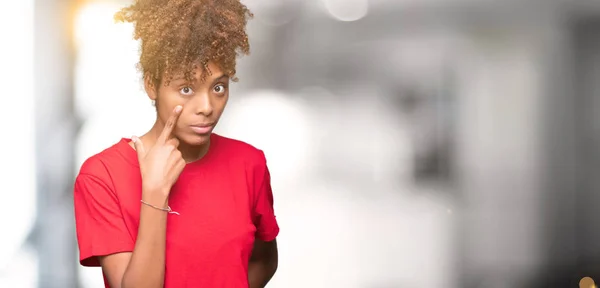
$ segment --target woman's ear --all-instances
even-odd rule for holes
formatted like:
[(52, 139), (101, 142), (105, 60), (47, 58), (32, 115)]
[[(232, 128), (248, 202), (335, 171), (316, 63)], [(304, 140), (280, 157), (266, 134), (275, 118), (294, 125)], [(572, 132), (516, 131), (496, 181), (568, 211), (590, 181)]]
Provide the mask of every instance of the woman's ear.
[(154, 101), (157, 99), (158, 89), (153, 78), (148, 75), (147, 74), (144, 78), (144, 87), (147, 94), (150, 99)]

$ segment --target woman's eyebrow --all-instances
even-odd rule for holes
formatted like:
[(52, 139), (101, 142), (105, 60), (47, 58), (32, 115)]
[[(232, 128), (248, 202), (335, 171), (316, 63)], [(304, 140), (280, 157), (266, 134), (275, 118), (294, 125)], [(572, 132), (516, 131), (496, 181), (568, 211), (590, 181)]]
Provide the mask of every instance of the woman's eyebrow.
[(225, 74), (222, 74), (218, 77), (214, 79), (216, 80), (213, 80), (213, 84), (215, 82), (222, 81), (228, 78), (229, 76)]

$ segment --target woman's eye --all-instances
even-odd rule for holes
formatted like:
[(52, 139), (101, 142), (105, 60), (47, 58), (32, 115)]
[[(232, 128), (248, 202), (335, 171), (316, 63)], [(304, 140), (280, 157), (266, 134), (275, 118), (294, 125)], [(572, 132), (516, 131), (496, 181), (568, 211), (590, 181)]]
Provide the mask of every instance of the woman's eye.
[(189, 95), (193, 94), (193, 90), (189, 87), (185, 87), (180, 90), (181, 95), (182, 94), (185, 95)]
[(224, 93), (226, 89), (224, 85), (221, 84), (216, 86), (215, 85), (214, 90), (215, 92), (221, 94), (219, 93)]

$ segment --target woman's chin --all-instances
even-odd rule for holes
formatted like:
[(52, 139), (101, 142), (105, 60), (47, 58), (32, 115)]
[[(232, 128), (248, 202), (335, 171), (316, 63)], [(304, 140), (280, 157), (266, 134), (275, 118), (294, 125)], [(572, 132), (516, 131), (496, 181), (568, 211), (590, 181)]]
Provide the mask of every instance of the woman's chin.
[(188, 145), (193, 146), (200, 146), (205, 144), (209, 142), (211, 133), (206, 133), (208, 134), (196, 134), (186, 135), (183, 137), (178, 137), (180, 140)]

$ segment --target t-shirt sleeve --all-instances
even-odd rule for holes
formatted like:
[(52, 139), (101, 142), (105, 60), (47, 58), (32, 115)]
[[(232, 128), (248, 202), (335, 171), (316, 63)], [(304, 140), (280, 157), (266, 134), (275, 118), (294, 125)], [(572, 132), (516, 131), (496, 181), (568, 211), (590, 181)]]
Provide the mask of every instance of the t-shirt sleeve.
[(100, 177), (90, 174), (79, 174), (76, 179), (74, 190), (74, 205), (77, 237), (80, 255), (80, 264), (84, 266), (100, 266), (97, 256), (103, 256), (121, 252), (128, 252), (133, 251), (134, 245), (134, 241), (127, 229), (122, 214), (117, 196), (107, 184)]
[(258, 184), (255, 193), (255, 201), (253, 213), (253, 222), (257, 229), (256, 233), (256, 237), (261, 240), (266, 242), (273, 241), (277, 236), (279, 232), (279, 227), (275, 217), (273, 205), (274, 203), (269, 170), (266, 163), (266, 159), (263, 152), (261, 151), (260, 162), (255, 173), (257, 178), (255, 182)]

